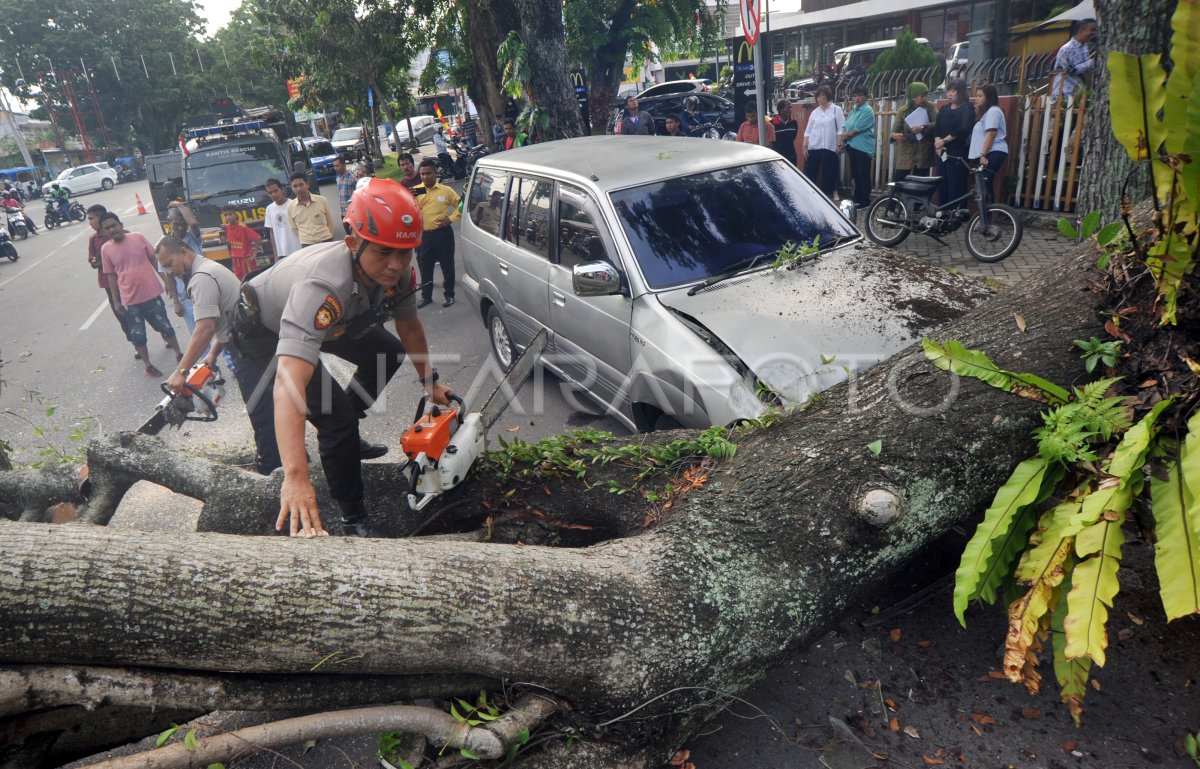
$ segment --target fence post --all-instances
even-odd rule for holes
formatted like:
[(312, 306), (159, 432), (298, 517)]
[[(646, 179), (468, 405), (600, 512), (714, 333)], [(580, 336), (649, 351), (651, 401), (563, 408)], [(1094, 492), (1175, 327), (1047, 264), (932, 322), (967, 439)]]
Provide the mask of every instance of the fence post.
[(1063, 125), (1061, 135), (1062, 141), (1059, 145), (1059, 157), (1058, 170), (1055, 189), (1053, 209), (1057, 211), (1063, 210), (1061, 204), (1066, 176), (1068, 157), (1068, 143), (1071, 139), (1072, 123), (1072, 118), (1074, 110), (1074, 96), (1067, 98), (1065, 110), (1061, 111)]

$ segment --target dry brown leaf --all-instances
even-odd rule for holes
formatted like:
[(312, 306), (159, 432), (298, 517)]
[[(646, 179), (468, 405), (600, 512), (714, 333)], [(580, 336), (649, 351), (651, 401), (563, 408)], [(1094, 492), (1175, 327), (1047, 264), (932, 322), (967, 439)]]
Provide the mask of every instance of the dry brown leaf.
[(924, 754), (922, 754), (922, 758), (925, 763), (929, 765), (941, 765), (945, 763), (944, 761)]
[(909, 725), (904, 727), (902, 731), (911, 738), (915, 739), (919, 739), (920, 735), (919, 731), (913, 726)]
[(1027, 325), (1025, 318), (1021, 314), (1017, 313), (1013, 313), (1014, 319), (1018, 328), (1021, 333), (1025, 333)]
[(889, 697), (884, 700), (888, 708), (893, 711), (897, 711), (898, 707), (894, 700)]
[(888, 723), (889, 729), (893, 732), (899, 732), (900, 730), (898, 719), (893, 717)]
[(1063, 752), (1069, 753), (1077, 748), (1078, 744), (1076, 740), (1069, 740), (1062, 743), (1060, 747)]
[(1120, 330), (1119, 326), (1111, 319), (1109, 319), (1104, 326), (1106, 332), (1113, 337), (1128, 342), (1132, 341), (1128, 334)]
[(889, 631), (889, 638), (894, 644), (900, 641), (902, 634), (901, 628), (894, 628)]
[(1117, 636), (1119, 641), (1124, 641), (1128, 640), (1133, 636), (1133, 632), (1132, 628), (1122, 628), (1118, 630)]
[(682, 749), (677, 751), (673, 758), (667, 763), (671, 766), (682, 766), (687, 761), (690, 756), (690, 750)]
[(547, 496), (551, 496), (552, 494), (551, 489), (547, 486), (543, 486), (543, 490), (544, 492)]
[(1140, 307), (1136, 306), (1131, 306), (1129, 307), (1123, 308), (1117, 311), (1117, 314), (1122, 317), (1127, 317), (1140, 312)]
[(1022, 717), (1028, 719), (1035, 719), (1041, 717), (1041, 711), (1035, 708), (1030, 707), (1026, 707), (1021, 710)]
[(1101, 691), (1101, 683), (1096, 679), (1094, 678), (1090, 680), (1091, 687), (1097, 691)]
[(977, 723), (987, 725), (992, 725), (996, 724), (996, 720), (992, 717), (978, 712), (973, 712), (971, 715), (971, 719)]
[(1006, 675), (1001, 671), (996, 671), (988, 671), (988, 676), (993, 679), (1006, 679)]
[(927, 649), (934, 645), (934, 641), (930, 640), (922, 640), (917, 643), (918, 648)]
[(520, 426), (515, 426), (513, 427), (507, 428), (507, 432), (512, 433), (514, 433), (520, 430)]
[(1157, 385), (1158, 381), (1155, 379), (1147, 379), (1138, 385), (1138, 389), (1145, 389)]
[(980, 675), (977, 679), (977, 681), (982, 682), (986, 682), (992, 678), (987, 673)]
[(1134, 624), (1140, 626), (1144, 624), (1144, 620), (1133, 613), (1127, 612), (1127, 615)]
[(970, 723), (969, 725), (974, 732), (977, 736), (982, 737), (983, 733), (981, 729), (975, 723)]

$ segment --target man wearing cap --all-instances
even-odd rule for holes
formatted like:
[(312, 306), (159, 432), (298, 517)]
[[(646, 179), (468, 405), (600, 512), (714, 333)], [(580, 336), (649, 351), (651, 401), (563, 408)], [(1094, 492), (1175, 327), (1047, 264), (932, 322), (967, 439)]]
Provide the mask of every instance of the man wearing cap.
[[(414, 197), (395, 180), (373, 178), (352, 199), (343, 223), (347, 234), (342, 242), (318, 244), (298, 251), (245, 283), (231, 338), (241, 353), (269, 374), (274, 364), (274, 382), (254, 406), (271, 410), (284, 474), (277, 530), (288, 522), (291, 536), (325, 535), (308, 471), (304, 440), (305, 418), (316, 427), (320, 459), (332, 496), (341, 510), (343, 533), (368, 537), (374, 533), (367, 520), (361, 468), (364, 445), (357, 424), (408, 355), (433, 403), (448, 405), (449, 388), (441, 384), (429, 360), (425, 331), (416, 312), (411, 265), (414, 249), (422, 243), (422, 222)], [(344, 389), (323, 369), (320, 353), (334, 354), (357, 367), (349, 388)], [(367, 456), (381, 456), (387, 447), (365, 444), (365, 449), (383, 449)], [(396, 335), (380, 325), (391, 318)]]

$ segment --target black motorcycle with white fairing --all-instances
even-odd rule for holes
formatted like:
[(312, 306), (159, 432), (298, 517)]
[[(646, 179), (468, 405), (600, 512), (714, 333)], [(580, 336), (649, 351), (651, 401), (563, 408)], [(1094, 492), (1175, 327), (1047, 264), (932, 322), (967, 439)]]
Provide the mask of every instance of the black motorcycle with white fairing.
[[(948, 245), (940, 238), (966, 224), (966, 247), (973, 257), (985, 263), (999, 262), (1011, 254), (1019, 245), (1023, 235), (1023, 223), (1017, 211), (1006, 205), (989, 202), (982, 168), (970, 165), (964, 159), (946, 156), (943, 160), (960, 162), (967, 166), (973, 182), (972, 191), (939, 206), (932, 202), (942, 177), (909, 176), (900, 181), (889, 184), (890, 191), (873, 202), (866, 211), (864, 231), (871, 240), (881, 245), (891, 247), (899, 244), (914, 232), (927, 235), (943, 245)], [(967, 206), (972, 199), (975, 204), (975, 214), (971, 213)]]

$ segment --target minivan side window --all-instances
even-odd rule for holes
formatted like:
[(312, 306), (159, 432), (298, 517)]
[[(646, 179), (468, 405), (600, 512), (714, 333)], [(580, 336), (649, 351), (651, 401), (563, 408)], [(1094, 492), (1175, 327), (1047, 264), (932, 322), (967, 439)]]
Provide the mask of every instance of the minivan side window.
[(561, 187), (558, 205), (559, 264), (569, 270), (578, 265), (599, 261), (611, 262), (599, 233), (589, 214), (575, 201), (574, 196), (563, 196)]
[(480, 168), (475, 174), (466, 204), (471, 220), (476, 227), (493, 236), (499, 236), (503, 206), (507, 192), (508, 174), (502, 171)]
[(550, 181), (518, 177), (514, 177), (510, 192), (503, 239), (549, 261), (550, 255), (550, 205), (552, 186)]

